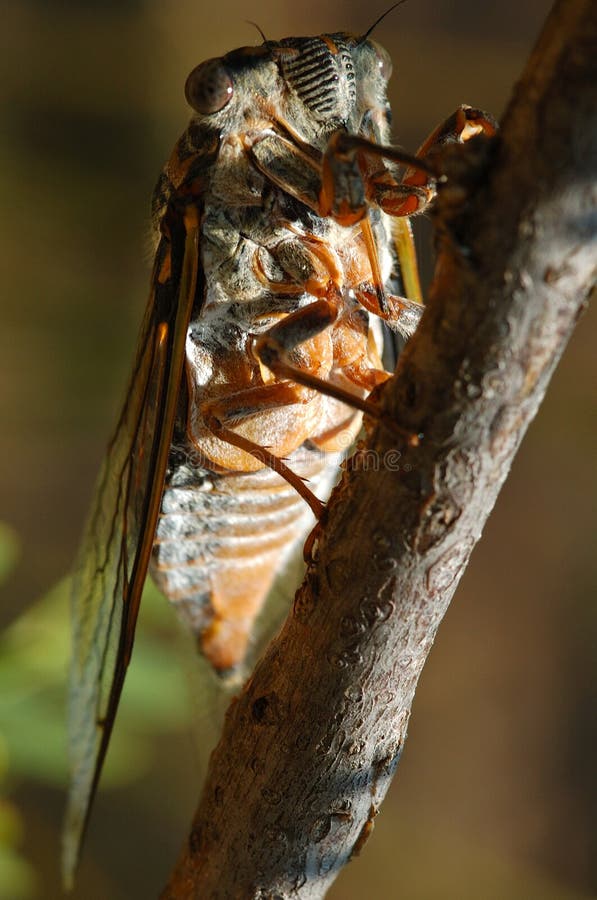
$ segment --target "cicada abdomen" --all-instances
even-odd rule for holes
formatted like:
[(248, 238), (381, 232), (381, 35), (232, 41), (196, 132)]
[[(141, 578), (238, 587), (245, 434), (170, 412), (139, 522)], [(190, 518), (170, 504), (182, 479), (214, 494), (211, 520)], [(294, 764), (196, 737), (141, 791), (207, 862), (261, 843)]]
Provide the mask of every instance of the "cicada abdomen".
[[(217, 672), (224, 674), (234, 669), (244, 660), (255, 623), (276, 577), (283, 569), (291, 553), (313, 522), (312, 514), (296, 491), (278, 474), (267, 468), (254, 473), (220, 474), (190, 461), (176, 451), (172, 456), (155, 540), (151, 572), (156, 583), (174, 604), (180, 616), (199, 638), (200, 649)], [(338, 467), (315, 449), (305, 449), (304, 453), (294, 455), (287, 463), (317, 490), (318, 484), (331, 470), (333, 475)]]
[(157, 243), (151, 291), (126, 402), (109, 448), (73, 580), (74, 648), (70, 687), (70, 739), (73, 773), (65, 833), (64, 871), (71, 880), (91, 802), (98, 781), (131, 652), (142, 588), (150, 562), (155, 579), (197, 636), (199, 645), (219, 674), (241, 666), (253, 627), (275, 575), (322, 509), (326, 491), (338, 469), (338, 458), (358, 433), (363, 413), (380, 415), (368, 394), (389, 376), (382, 365), (381, 322), (408, 338), (420, 319), (421, 305), (408, 217), (426, 206), (434, 194), (434, 170), (424, 158), (434, 144), (494, 131), (493, 123), (479, 111), (463, 106), (411, 158), (390, 146), (386, 89), (391, 67), (387, 53), (369, 38), (340, 33), (308, 38), (290, 38), (234, 51), (197, 67), (187, 79), (186, 96), (195, 113), (162, 173), (153, 201)]

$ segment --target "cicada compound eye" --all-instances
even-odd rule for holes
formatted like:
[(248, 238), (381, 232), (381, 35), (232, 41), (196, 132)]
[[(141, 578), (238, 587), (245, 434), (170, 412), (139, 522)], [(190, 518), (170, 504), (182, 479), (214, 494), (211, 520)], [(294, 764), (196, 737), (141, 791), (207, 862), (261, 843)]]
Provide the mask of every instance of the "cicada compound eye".
[(210, 115), (223, 109), (231, 100), (233, 93), (233, 82), (230, 74), (220, 59), (212, 59), (198, 65), (188, 76), (185, 87), (185, 96), (188, 103), (194, 110), (202, 115)]

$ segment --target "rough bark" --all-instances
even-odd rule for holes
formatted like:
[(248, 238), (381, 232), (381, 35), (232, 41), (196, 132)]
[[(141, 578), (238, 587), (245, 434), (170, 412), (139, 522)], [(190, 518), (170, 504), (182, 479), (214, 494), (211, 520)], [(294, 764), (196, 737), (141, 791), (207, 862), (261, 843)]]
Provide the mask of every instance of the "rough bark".
[(593, 0), (561, 0), (554, 8), (505, 117), (499, 140), (453, 149), (443, 160), (449, 177), (437, 204), (438, 265), (425, 316), (380, 401), (401, 425), (424, 436), (418, 448), (399, 444), (389, 428), (378, 426), (349, 462), (316, 536), (312, 563), (281, 634), (272, 642), (240, 697), (230, 706), (190, 835), (163, 898), (321, 898), (344, 864), (362, 848), (398, 763), (417, 681), (439, 625), (511, 465), (514, 454), (541, 401), (552, 372), (595, 281), (595, 208), (597, 76), (597, 17)]

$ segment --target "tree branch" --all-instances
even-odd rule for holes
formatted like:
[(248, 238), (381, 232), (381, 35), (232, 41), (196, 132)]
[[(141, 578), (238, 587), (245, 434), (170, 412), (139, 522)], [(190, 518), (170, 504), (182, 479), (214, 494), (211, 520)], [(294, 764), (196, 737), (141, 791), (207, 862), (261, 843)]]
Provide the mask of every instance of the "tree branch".
[(363, 846), (396, 767), (403, 746), (415, 687), (438, 627), (510, 467), (521, 438), (537, 410), (550, 377), (595, 280), (595, 183), (597, 147), (593, 113), (597, 107), (597, 24), (593, 0), (560, 0), (555, 6), (504, 119), (500, 139), (453, 148), (442, 158), (449, 178), (437, 201), (438, 263), (425, 316), (379, 401), (402, 426), (425, 436), (418, 448), (397, 445), (390, 429), (379, 427), (353, 456), (317, 530), (311, 566), (281, 633), (271, 644), (240, 697), (230, 707), (188, 841), (163, 898), (321, 898), (342, 867)]

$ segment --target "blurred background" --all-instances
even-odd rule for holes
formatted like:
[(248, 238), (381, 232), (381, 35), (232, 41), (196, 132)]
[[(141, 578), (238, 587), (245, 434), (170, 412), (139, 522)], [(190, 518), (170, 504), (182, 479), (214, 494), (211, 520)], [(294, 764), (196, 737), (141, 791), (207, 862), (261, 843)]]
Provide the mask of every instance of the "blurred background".
[[(0, 576), (3, 581), (0, 648), (0, 897), (12, 900), (59, 897), (59, 835), (65, 795), (64, 692), (69, 640), (64, 578), (70, 567), (102, 452), (119, 408), (149, 281), (149, 203), (156, 176), (188, 118), (182, 90), (187, 73), (201, 60), (261, 40), (245, 19), (251, 18), (272, 38), (340, 30), (364, 32), (385, 4), (254, 1), (205, 6), (196, 0), (96, 2), (3, 0), (0, 38), (3, 104), (1, 145), (3, 284), (0, 335)], [(594, 471), (596, 429), (590, 418), (595, 372), (595, 310), (581, 320), (438, 636), (417, 692), (405, 754), (369, 844), (339, 878), (330, 896), (338, 900), (372, 897), (582, 900), (596, 895), (595, 796), (591, 789), (595, 741), (593, 656), (595, 632)], [(165, 603), (151, 591), (140, 616), (138, 641), (74, 896), (88, 900), (132, 900), (158, 895), (184, 839), (199, 790), (202, 763), (215, 737), (220, 702), (206, 673), (198, 671)], [(386, 18), (374, 35), (395, 61), (391, 89), (395, 140), (411, 150), (462, 101), (501, 114), (550, 6), (548, 0), (486, 4), (464, 0), (411, 0)], [(421, 261), (428, 279), (431, 259), (428, 227), (418, 222)]]

